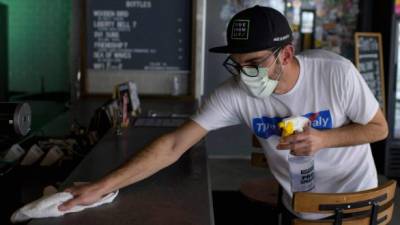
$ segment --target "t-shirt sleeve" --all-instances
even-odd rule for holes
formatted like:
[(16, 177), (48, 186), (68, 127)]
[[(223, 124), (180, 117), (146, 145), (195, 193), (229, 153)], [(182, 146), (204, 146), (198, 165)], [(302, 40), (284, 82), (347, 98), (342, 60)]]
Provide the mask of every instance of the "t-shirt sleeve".
[(195, 114), (190, 118), (208, 131), (239, 124), (241, 121), (239, 118), (237, 108), (233, 100), (234, 95), (236, 94), (229, 85), (226, 84), (219, 87), (210, 95), (206, 97), (202, 104)]
[(349, 63), (348, 72), (344, 74), (344, 78), (342, 83), (343, 89), (338, 91), (342, 91), (342, 102), (345, 113), (349, 119), (353, 122), (365, 125), (371, 120), (376, 113), (379, 108), (379, 104), (366, 82), (354, 65), (351, 63)]

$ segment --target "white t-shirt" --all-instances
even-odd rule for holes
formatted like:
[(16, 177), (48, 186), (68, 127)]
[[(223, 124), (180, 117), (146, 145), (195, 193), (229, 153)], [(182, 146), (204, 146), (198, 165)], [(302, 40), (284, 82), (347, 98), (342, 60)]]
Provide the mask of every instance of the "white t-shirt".
[[(289, 92), (280, 95), (274, 94), (264, 99), (252, 97), (241, 83), (231, 78), (218, 87), (204, 102), (192, 119), (208, 131), (241, 123), (245, 123), (257, 137), (262, 146), (272, 173), (284, 189), (283, 203), (291, 212), (291, 200), (292, 194), (290, 184), (290, 178), (288, 162), (288, 150), (277, 150), (276, 147), (279, 141), (281, 132), (277, 125), (283, 118), (302, 115), (309, 116), (317, 114), (316, 118), (312, 123), (313, 128), (322, 130), (341, 127), (351, 122), (366, 125), (373, 117), (379, 108), (379, 104), (359, 72), (350, 61), (336, 54), (323, 50), (309, 50), (297, 56), (300, 66), (300, 75), (295, 85)], [(312, 192), (330, 193), (353, 192), (377, 187), (377, 174), (369, 143), (346, 147), (322, 149), (315, 154), (314, 159), (315, 188)], [(319, 218), (312, 214), (305, 215), (297, 215), (306, 218)]]

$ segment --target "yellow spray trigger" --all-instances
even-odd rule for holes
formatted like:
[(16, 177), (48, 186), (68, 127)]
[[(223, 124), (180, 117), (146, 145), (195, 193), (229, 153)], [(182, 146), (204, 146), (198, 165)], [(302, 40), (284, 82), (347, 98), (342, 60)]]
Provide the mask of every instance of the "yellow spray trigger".
[(289, 121), (285, 122), (279, 122), (278, 125), (283, 131), (282, 134), (283, 137), (286, 137), (294, 133), (294, 126), (292, 121)]
[(306, 117), (298, 116), (300, 117), (293, 117), (287, 118), (282, 121), (278, 123), (278, 125), (282, 130), (282, 136), (285, 137), (286, 137), (293, 134), (296, 131), (302, 132), (303, 128), (309, 121)]
[(290, 121), (285, 124), (286, 126), (283, 127), (283, 136), (286, 137), (293, 134), (294, 132), (294, 126), (292, 122)]

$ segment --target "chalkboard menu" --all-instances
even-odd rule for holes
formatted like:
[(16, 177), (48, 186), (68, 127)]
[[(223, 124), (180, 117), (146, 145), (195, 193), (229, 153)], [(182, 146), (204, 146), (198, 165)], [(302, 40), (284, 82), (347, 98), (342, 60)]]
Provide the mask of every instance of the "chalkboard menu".
[(191, 41), (191, 1), (185, 0), (147, 0), (143, 1), (135, 0), (87, 0), (87, 9), (87, 68), (98, 70), (123, 70), (127, 69), (142, 70), (171, 71), (189, 71), (191, 59), (190, 55)]
[(385, 111), (385, 98), (384, 82), (383, 61), (381, 35), (380, 33), (368, 33), (357, 32), (355, 35), (355, 61), (356, 65), (380, 104), (381, 108)]

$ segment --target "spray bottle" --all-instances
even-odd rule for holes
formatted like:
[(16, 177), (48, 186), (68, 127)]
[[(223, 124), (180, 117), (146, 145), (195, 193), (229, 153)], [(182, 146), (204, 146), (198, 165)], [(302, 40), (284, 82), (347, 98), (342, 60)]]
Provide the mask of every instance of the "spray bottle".
[[(291, 188), (292, 192), (306, 192), (311, 190), (315, 187), (314, 178), (314, 155), (302, 156), (297, 156), (289, 152), (288, 157), (289, 166), (291, 183)], [(292, 135), (295, 132), (303, 132), (304, 127), (307, 126), (310, 121), (308, 118), (302, 116), (290, 117), (285, 119), (277, 125), (282, 129), (282, 136), (285, 137)]]

